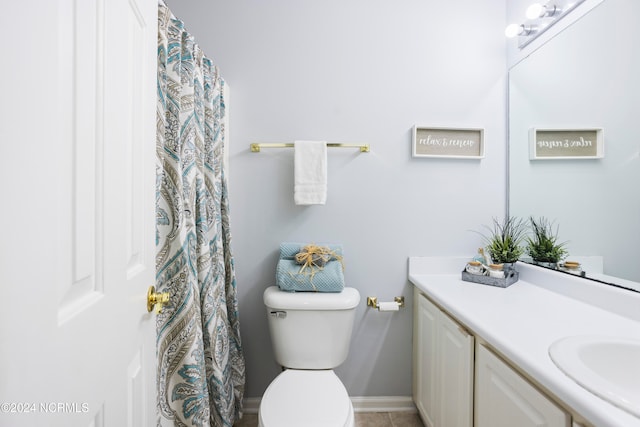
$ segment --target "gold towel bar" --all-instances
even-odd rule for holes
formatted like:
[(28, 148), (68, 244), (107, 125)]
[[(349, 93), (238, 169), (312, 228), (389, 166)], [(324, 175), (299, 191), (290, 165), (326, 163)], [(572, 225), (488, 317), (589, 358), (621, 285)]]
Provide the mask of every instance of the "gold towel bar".
[[(294, 147), (294, 143), (251, 143), (250, 146), (250, 152), (260, 152), (262, 148), (290, 148)], [(370, 152), (369, 144), (359, 144), (337, 143), (327, 143), (327, 147), (352, 148), (359, 148), (361, 152), (366, 153)]]

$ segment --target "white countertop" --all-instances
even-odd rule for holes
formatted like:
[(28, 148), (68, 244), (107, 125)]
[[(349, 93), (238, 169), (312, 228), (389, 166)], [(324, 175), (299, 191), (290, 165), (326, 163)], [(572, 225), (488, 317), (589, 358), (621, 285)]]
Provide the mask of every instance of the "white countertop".
[(640, 419), (618, 408), (581, 387), (559, 370), (548, 355), (548, 346), (561, 338), (578, 335), (599, 335), (640, 339), (640, 294), (529, 265), (518, 263), (520, 280), (506, 289), (463, 281), (460, 274), (468, 258), (411, 257), (409, 261), (409, 280), (474, 334), (487, 342), (561, 401), (596, 427), (640, 427)]

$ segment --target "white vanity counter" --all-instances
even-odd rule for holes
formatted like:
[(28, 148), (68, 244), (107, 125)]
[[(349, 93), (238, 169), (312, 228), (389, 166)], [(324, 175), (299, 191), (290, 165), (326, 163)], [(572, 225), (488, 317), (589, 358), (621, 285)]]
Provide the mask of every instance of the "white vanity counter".
[(583, 388), (560, 371), (550, 358), (547, 350), (551, 344), (563, 337), (581, 335), (598, 335), (640, 339), (640, 294), (589, 281), (569, 275), (519, 263), (520, 280), (506, 289), (463, 281), (460, 274), (468, 258), (411, 257), (409, 261), (409, 280), (420, 290), (478, 337), (485, 341), (572, 411), (596, 427), (640, 427), (640, 419), (616, 407)]

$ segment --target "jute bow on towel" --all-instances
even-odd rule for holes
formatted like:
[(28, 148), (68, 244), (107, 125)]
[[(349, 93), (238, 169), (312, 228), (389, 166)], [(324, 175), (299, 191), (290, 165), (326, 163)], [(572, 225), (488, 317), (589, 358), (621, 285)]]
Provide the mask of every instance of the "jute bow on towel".
[[(312, 278), (315, 273), (323, 268), (330, 260), (334, 259), (340, 262), (344, 272), (344, 266), (343, 257), (326, 247), (310, 244), (304, 246), (295, 256), (296, 263), (302, 265), (299, 272), (301, 274), (310, 274)], [(309, 272), (305, 273), (308, 268)]]

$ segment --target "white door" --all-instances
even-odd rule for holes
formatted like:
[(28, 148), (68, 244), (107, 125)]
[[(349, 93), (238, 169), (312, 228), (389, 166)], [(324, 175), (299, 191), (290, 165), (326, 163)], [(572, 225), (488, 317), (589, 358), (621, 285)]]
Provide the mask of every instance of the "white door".
[(155, 57), (157, 0), (40, 0), (4, 2), (2, 11), (4, 40), (0, 74), (0, 195), (0, 411), (0, 426), (152, 426), (155, 418), (155, 314), (146, 312), (146, 290), (154, 281), (155, 74)]

